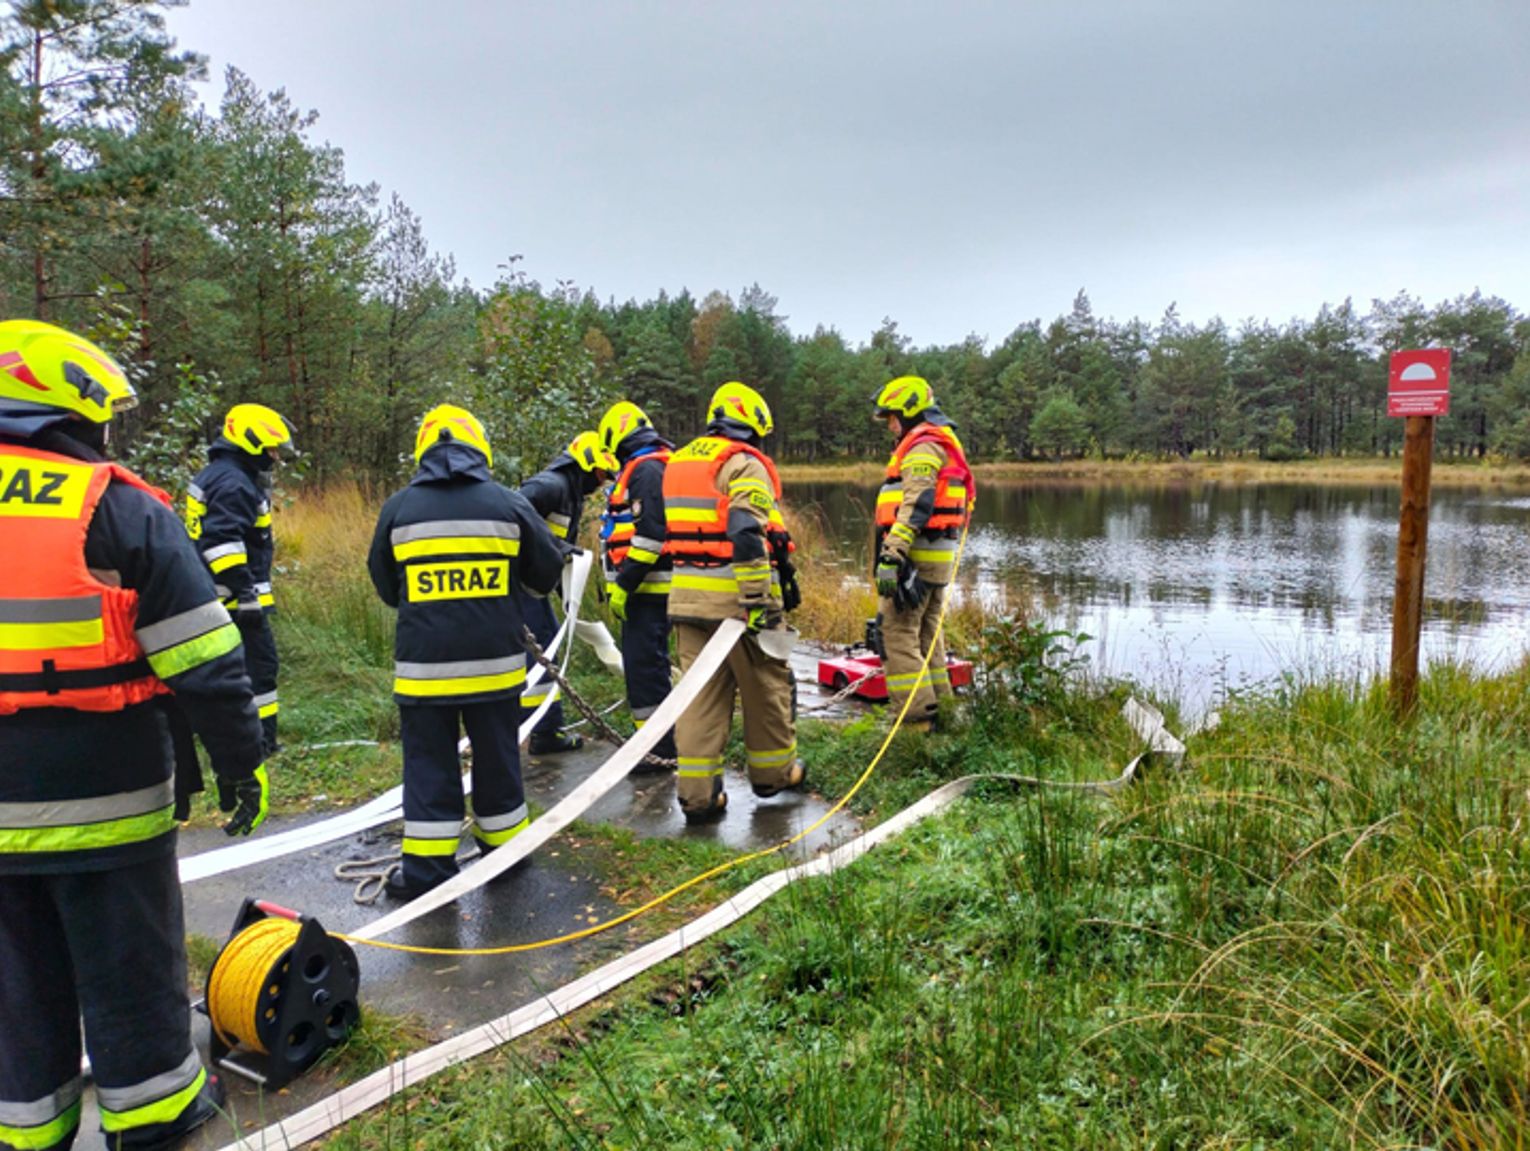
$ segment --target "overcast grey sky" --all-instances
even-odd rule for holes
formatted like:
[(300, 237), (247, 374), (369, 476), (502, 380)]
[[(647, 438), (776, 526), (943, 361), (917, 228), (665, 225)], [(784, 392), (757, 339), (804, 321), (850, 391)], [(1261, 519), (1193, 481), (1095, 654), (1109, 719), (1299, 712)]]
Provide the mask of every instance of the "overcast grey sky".
[(794, 332), (831, 324), (859, 343), (888, 315), (919, 345), (1004, 336), (1019, 322), (1063, 313), (1083, 286), (1101, 315), (1155, 319), (1172, 300), (1188, 320), (1311, 317), (1321, 303), (1413, 292), (1429, 303), (1478, 288), (1530, 310), (1530, 0), (1135, 0), (908, 3), (892, 0), (682, 3), (520, 3), (497, 0), (197, 0), (169, 17), (180, 43), (211, 58), (204, 98), (216, 105), (229, 64), (321, 115), (316, 135), (345, 149), (350, 178), (397, 192), (422, 218), (429, 240), (482, 288), (511, 253), (544, 284), (563, 277), (618, 300), (759, 284), (777, 296)]

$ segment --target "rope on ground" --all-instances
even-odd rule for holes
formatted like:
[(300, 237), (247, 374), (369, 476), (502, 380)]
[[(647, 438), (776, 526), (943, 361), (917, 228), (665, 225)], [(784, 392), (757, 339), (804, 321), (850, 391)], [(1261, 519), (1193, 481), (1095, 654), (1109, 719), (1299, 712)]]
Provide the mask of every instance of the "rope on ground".
[(401, 869), (402, 848), (395, 848), (380, 855), (358, 860), (348, 860), (337, 865), (334, 869), (335, 879), (356, 881), (353, 897), (355, 903), (371, 906), (381, 897), (392, 874)]
[[(544, 653), (530, 629), (523, 626), (522, 642), (527, 651), (556, 683), (565, 701), (571, 703), (584, 716), (597, 736), (614, 746), (620, 747), (627, 739), (614, 729), (604, 718), (605, 712), (597, 709), (579, 694), (561, 668), (557, 667)], [(662, 769), (675, 770), (678, 765), (676, 760), (656, 756), (650, 753), (642, 761), (645, 765)]]
[[(389, 877), (402, 866), (402, 844), (375, 856), (344, 861), (333, 868), (336, 880), (357, 880), (353, 898), (357, 904), (372, 905), (384, 894)], [(457, 857), (461, 862), (470, 862), (482, 853), (475, 847)], [(459, 836), (467, 836), (470, 832), (472, 820), (464, 819)]]

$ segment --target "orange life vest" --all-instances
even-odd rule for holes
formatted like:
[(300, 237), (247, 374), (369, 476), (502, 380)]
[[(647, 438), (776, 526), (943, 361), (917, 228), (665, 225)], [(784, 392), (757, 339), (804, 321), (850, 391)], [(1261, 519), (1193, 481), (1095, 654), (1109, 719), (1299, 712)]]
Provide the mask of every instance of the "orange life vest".
[(921, 423), (902, 438), (890, 458), (875, 509), (875, 524), (883, 531), (896, 522), (902, 499), (902, 470), (904, 459), (914, 447), (924, 443), (934, 443), (946, 452), (947, 462), (938, 472), (932, 513), (920, 533), (939, 534), (960, 530), (965, 524), (975, 497), (975, 481), (959, 441), (950, 427)]
[(626, 556), (635, 533), (636, 521), (628, 490), (632, 474), (640, 464), (653, 460), (659, 460), (667, 466), (672, 452), (667, 448), (659, 448), (631, 458), (623, 467), (609, 494), (602, 532), (606, 559), (606, 568), (613, 578)]
[(170, 498), (118, 464), (86, 461), (12, 444), (0, 444), (0, 554), (7, 558), (0, 566), (0, 716), (34, 708), (67, 708), (95, 712), (115, 712), (169, 691), (151, 670), (135, 635), (138, 592), (99, 581), (86, 567), (85, 544), (90, 521), (109, 482), (118, 481), (139, 488), (169, 506)]
[[(727, 564), (733, 560), (733, 545), (727, 533), (730, 496), (717, 488), (717, 476), (724, 463), (738, 453), (748, 453), (761, 462), (766, 469), (776, 502), (782, 497), (782, 485), (771, 459), (748, 443), (723, 437), (705, 436), (691, 442), (672, 457), (666, 469), (664, 484), (666, 527), (666, 551), (679, 563), (703, 566)], [(770, 511), (766, 532), (772, 563), (776, 564), (777, 548), (784, 542), (787, 551), (793, 550), (778, 506)]]

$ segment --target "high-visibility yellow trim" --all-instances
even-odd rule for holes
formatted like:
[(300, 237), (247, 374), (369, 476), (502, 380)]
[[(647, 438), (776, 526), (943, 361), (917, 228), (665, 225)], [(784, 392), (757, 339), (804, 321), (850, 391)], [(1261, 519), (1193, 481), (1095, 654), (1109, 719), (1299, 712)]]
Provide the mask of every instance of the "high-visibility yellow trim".
[(279, 711), (279, 702), (275, 701), (268, 704), (258, 707), (258, 717), (262, 719), (269, 718), (278, 715)]
[(206, 1069), (200, 1069), (190, 1084), (178, 1091), (152, 1103), (120, 1112), (114, 1112), (102, 1107), (100, 1111), (102, 1128), (104, 1132), (113, 1133), (156, 1124), (172, 1123), (190, 1106), (206, 1082)]
[(755, 751), (746, 748), (746, 761), (749, 766), (761, 768), (782, 766), (791, 763), (797, 756), (797, 746), (794, 741), (789, 747), (782, 749)]
[(629, 546), (627, 557), (637, 562), (648, 564), (656, 563), (660, 557), (659, 553), (635, 546)]
[(274, 607), (274, 596), (271, 592), (258, 593), (258, 601), (263, 608), (268, 607)]
[(272, 515), (268, 512), (259, 515), (254, 519), (253, 523), (256, 528), (269, 528), (272, 524)]
[(470, 554), (518, 556), (520, 548), (520, 540), (483, 536), (452, 536), (421, 539), (393, 545), (394, 558), (401, 562), (412, 559), (432, 556)]
[(396, 677), (394, 681), (394, 693), (401, 695), (419, 697), (435, 697), (505, 690), (515, 687), (524, 682), (526, 673), (523, 667), (499, 674), (433, 679), (423, 679)]
[(715, 506), (708, 509), (692, 509), (681, 507), (671, 507), (667, 505), (665, 510), (667, 523), (709, 523), (714, 521), (716, 517), (716, 511)]
[(212, 573), (217, 574), (236, 566), (247, 564), (247, 552), (237, 552), (213, 559), (209, 563), (209, 567)]
[(672, 581), (673, 588), (704, 591), (737, 591), (739, 586), (737, 578), (731, 575), (721, 577), (689, 574), (676, 571)]
[(57, 1116), (44, 1124), (28, 1127), (17, 1127), (0, 1124), (0, 1141), (19, 1151), (36, 1151), (59, 1144), (80, 1124), (81, 1102), (77, 1100)]
[(207, 510), (206, 505), (200, 499), (188, 494), (186, 500), (185, 523), (188, 535), (193, 541), (200, 540), (202, 533), (202, 520)]
[(407, 855), (436, 857), (451, 856), (455, 855), (459, 845), (459, 839), (421, 839), (405, 837), (402, 842), (402, 852)]
[(481, 842), (490, 847), (500, 847), (530, 826), (529, 816), (509, 828), (497, 831), (488, 831), (475, 824), (473, 830), (474, 837)]
[(511, 593), (508, 559), (443, 562), (413, 565), (406, 568), (408, 598), (410, 602), (503, 597)]
[(723, 756), (697, 757), (679, 756), (677, 760), (677, 775), (681, 778), (709, 778), (723, 775)]
[(172, 804), (149, 813), (115, 820), (109, 820), (87, 825), (0, 829), (0, 853), (17, 854), (90, 850), (141, 842), (171, 831), (175, 826)]
[(62, 648), (98, 646), (104, 642), (104, 621), (98, 619), (49, 623), (0, 623), (0, 648), (12, 650), (45, 650)]
[(201, 636), (148, 656), (148, 662), (155, 675), (164, 681), (217, 658), (240, 646), (241, 640), (237, 626), (231, 622)]
[(0, 517), (77, 519), (80, 515), (94, 469), (89, 465), (70, 464), (51, 460), (38, 462), (9, 456), (0, 472)]

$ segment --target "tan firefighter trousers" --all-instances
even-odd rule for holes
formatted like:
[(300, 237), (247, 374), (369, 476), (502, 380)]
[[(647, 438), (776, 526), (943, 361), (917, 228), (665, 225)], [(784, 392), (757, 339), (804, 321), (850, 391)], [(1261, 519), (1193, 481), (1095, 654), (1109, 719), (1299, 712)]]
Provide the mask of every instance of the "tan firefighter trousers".
[[(723, 793), (723, 754), (730, 732), (735, 692), (741, 701), (748, 771), (751, 785), (776, 788), (787, 783), (797, 757), (795, 727), (791, 712), (793, 679), (789, 664), (767, 657), (755, 636), (746, 634), (676, 723), (675, 735), (678, 763), (677, 793), (681, 806), (688, 810), (707, 809)], [(687, 672), (718, 626), (717, 622), (675, 620), (674, 629), (682, 673)]]
[[(941, 614), (948, 590), (946, 586), (932, 586), (929, 594), (917, 610), (897, 611), (890, 596), (878, 599), (883, 643), (886, 656), (884, 666), (891, 715), (897, 717), (910, 693), (915, 697), (906, 714), (906, 722), (917, 722), (934, 718), (937, 708), (937, 698), (951, 694), (943, 632), (936, 640), (936, 626)], [(927, 669), (921, 674), (924, 657), (933, 640), (935, 647)]]

